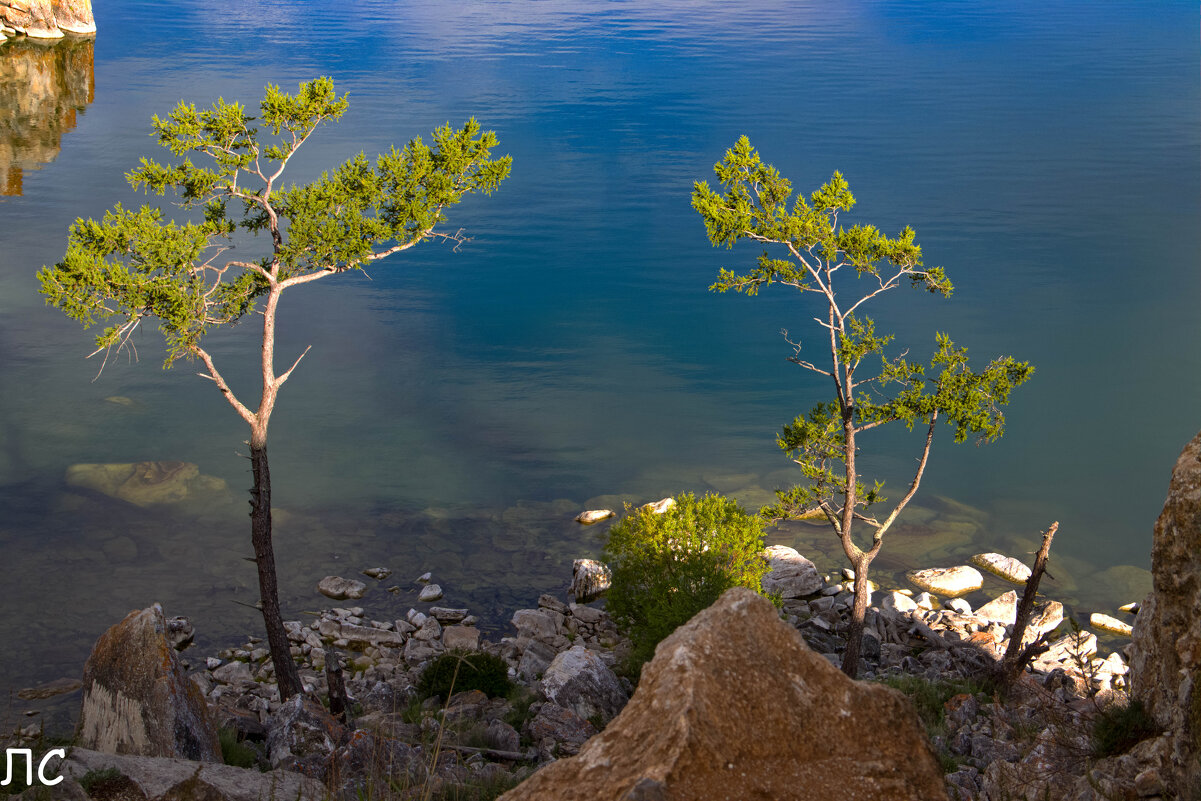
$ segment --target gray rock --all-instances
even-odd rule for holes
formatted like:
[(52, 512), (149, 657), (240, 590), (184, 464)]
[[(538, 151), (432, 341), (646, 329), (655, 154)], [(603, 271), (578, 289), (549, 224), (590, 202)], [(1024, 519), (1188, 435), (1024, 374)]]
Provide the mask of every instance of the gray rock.
[(438, 600), (444, 596), (441, 587), (437, 584), (428, 584), (421, 589), (418, 598), (418, 602), (432, 602)]
[(375, 567), (362, 570), (362, 574), (377, 580), (381, 581), (390, 576), (392, 572), (390, 569), (383, 567)]
[(253, 683), (253, 675), (248, 663), (241, 661), (232, 661), (212, 671), (213, 678), (220, 682), (236, 686), (243, 684)]
[(569, 610), (568, 605), (550, 594), (542, 594), (538, 600), (538, 607), (551, 610), (563, 614), (567, 614)]
[(362, 598), (366, 592), (368, 586), (362, 582), (335, 576), (327, 576), (320, 581), (317, 587), (318, 592), (334, 600), (357, 599)]
[(813, 563), (801, 555), (793, 548), (782, 545), (773, 545), (764, 550), (769, 563), (769, 572), (763, 577), (762, 586), (764, 591), (770, 593), (777, 592), (785, 599), (798, 598), (816, 593), (822, 588), (824, 582)]
[(598, 716), (605, 722), (613, 718), (626, 704), (628, 697), (615, 675), (595, 652), (577, 645), (557, 655), (548, 666), (540, 683), (540, 688), (545, 696), (554, 703), (573, 710), (583, 718), (588, 719)]
[(347, 739), (350, 731), (339, 722), (317, 701), (307, 696), (297, 695), (284, 702), (268, 724), (267, 745), (270, 762), (273, 768), (282, 768), (321, 780), (326, 778), (335, 752)]
[(527, 681), (531, 681), (543, 675), (556, 655), (555, 650), (547, 644), (536, 640), (526, 639), (522, 650), (517, 669), (519, 675)]
[(556, 620), (551, 616), (556, 613), (541, 609), (533, 610), (526, 609), (516, 611), (511, 620), (518, 632), (519, 637), (525, 637), (550, 643), (559, 634)]
[(444, 627), (442, 634), (442, 644), (448, 650), (463, 650), (474, 651), (479, 649), (480, 632), (477, 628), (458, 625)]
[[(89, 773), (93, 775), (107, 771), (114, 771), (127, 780), (130, 794), (121, 798), (133, 798), (133, 792), (139, 792), (141, 798), (160, 799), (220, 799), (224, 801), (320, 801), (328, 796), (320, 782), (300, 774), (281, 770), (266, 772), (213, 763), (200, 763), (179, 759), (105, 754), (75, 746), (62, 765), (60, 775), (67, 777), (55, 790), (54, 798), (71, 798), (63, 793), (65, 785), (77, 782)], [(88, 799), (81, 789), (79, 799)]]
[(575, 754), (588, 739), (597, 733), (596, 728), (587, 720), (581, 717), (572, 710), (552, 703), (544, 703), (533, 718), (527, 723), (526, 730), (531, 739), (537, 742), (546, 739), (551, 739), (557, 744), (563, 754)]
[(468, 616), (468, 609), (456, 609), (434, 606), (429, 609), (429, 615), (443, 624), (449, 624), (458, 623), (462, 621)]
[(605, 614), (603, 610), (593, 607), (576, 604), (572, 604), (570, 608), (570, 614), (580, 622), (593, 625), (600, 622), (604, 618)]
[(439, 655), (444, 651), (444, 647), (438, 639), (422, 640), (414, 637), (407, 641), (404, 650), (404, 660), (410, 665), (417, 665)]

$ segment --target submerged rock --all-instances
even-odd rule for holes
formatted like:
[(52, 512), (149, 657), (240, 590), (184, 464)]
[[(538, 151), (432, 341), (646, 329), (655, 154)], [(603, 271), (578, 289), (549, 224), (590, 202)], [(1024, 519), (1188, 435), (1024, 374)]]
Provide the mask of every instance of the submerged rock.
[(860, 801), (879, 799), (934, 801), (947, 798), (942, 773), (913, 711), (902, 695), (883, 686), (854, 682), (805, 644), (798, 632), (780, 620), (773, 604), (744, 588), (734, 588), (658, 645), (655, 658), (644, 668), (637, 692), (620, 715), (581, 748), (578, 756), (553, 762), (501, 798), (505, 801), (569, 798), (579, 801), (645, 798), (681, 799), (770, 798), (779, 801), (826, 798)]
[(175, 461), (154, 461), (150, 462), (98, 464), (77, 464), (69, 467), (66, 474), (66, 482), (69, 486), (86, 488), (141, 507), (180, 502), (192, 493), (222, 491), (227, 488), (224, 480), (200, 474), (197, 464)]

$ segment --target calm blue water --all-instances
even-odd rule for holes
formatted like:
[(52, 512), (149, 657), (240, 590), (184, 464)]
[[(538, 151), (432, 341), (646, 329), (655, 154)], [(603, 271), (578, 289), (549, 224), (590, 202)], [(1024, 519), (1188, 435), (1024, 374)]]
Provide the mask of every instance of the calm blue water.
[[(280, 357), (314, 347), (282, 394), (270, 436), (285, 604), (294, 615), (320, 605), (311, 587), (323, 575), (387, 563), (404, 582), (428, 568), (440, 573), (449, 598), (495, 616), (567, 583), (571, 557), (596, 552), (601, 536), (569, 522), (596, 495), (625, 495), (634, 502), (713, 486), (757, 503), (791, 476), (773, 438), (780, 425), (822, 398), (820, 386), (790, 363), (780, 328), (804, 335), (811, 312), (782, 290), (751, 299), (706, 291), (719, 267), (748, 265), (756, 250), (712, 250), (688, 194), (741, 133), (804, 192), (841, 169), (859, 200), (854, 218), (893, 231), (912, 224), (929, 263), (945, 265), (957, 288), (951, 302), (900, 291), (879, 301), (873, 316), (918, 354), (945, 330), (982, 360), (1005, 352), (1037, 364), (1037, 376), (1013, 398), (1006, 439), (984, 449), (938, 441), (919, 503), (945, 520), (955, 516), (941, 495), (980, 509), (970, 544), (897, 546), (881, 572), (995, 547), (1016, 549), (1056, 519), (1064, 594), (1084, 611), (1131, 599), (1096, 573), (1117, 565), (1148, 566), (1151, 531), (1176, 453), (1201, 425), (1199, 26), (1196, 3), (996, 2), (757, 3), (393, 2), (108, 2), (98, 3), (92, 101), (63, 101), (43, 120), (12, 91), (19, 49), (0, 45), (3, 128), (41, 169), (23, 169), (19, 194), (0, 199), (0, 537), (5, 585), (0, 688), (75, 672), (97, 634), (127, 610), (157, 600), (196, 619), (204, 648), (256, 628), (253, 580), (241, 489), (249, 485), (244, 424), (186, 365), (164, 374), (157, 334), (139, 338), (140, 363), (113, 363), (96, 382), (89, 335), (40, 301), (33, 272), (61, 257), (70, 221), (138, 200), (122, 176), (154, 148), (147, 121), (183, 97), (204, 106), (220, 95), (255, 105), (264, 85), (331, 75), (352, 104), (342, 123), (315, 136), (292, 172), (301, 181), (361, 150), (370, 154), (473, 115), (497, 133), (514, 171), (497, 194), (455, 208), (450, 222), (474, 238), (461, 252), (430, 244), (377, 266), (369, 276), (325, 281), (283, 298)], [(232, 487), (220, 503), (145, 511), (67, 487), (63, 475), (71, 463), (188, 460)], [(234, 388), (253, 393), (254, 332), (249, 324), (209, 340)], [(869, 441), (868, 465), (899, 479), (918, 446), (901, 435)], [(402, 613), (409, 600), (375, 591), (373, 603)], [(71, 105), (84, 105), (71, 127), (61, 122)]]

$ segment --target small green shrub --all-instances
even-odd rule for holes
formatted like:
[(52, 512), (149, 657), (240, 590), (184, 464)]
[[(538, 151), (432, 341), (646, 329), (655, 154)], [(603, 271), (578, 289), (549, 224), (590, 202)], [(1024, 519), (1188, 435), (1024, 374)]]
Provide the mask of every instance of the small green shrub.
[(447, 699), (452, 693), (479, 689), (489, 697), (505, 697), (514, 687), (508, 676), (508, 666), (500, 657), (482, 652), (472, 652), (457, 650), (445, 653), (437, 657), (428, 665), (419, 678), (417, 687), (420, 698), (428, 698), (435, 695)]
[(988, 692), (988, 688), (980, 683), (966, 679), (945, 679), (931, 680), (921, 676), (908, 675), (882, 677), (881, 683), (899, 691), (908, 697), (916, 710), (929, 737), (946, 734), (945, 722), (946, 704), (952, 697), (962, 694), (977, 695)]
[(1103, 709), (1094, 722), (1092, 735), (1095, 755), (1099, 757), (1106, 757), (1124, 753), (1137, 743), (1159, 734), (1159, 727), (1139, 700), (1134, 700), (1126, 705), (1116, 704)]
[(80, 787), (90, 795), (115, 785), (119, 785), (128, 780), (116, 767), (99, 770), (88, 770), (78, 781)]
[(252, 746), (238, 740), (237, 731), (228, 728), (219, 730), (219, 740), (224, 764), (242, 768), (255, 768), (259, 766), (258, 753)]
[(666, 513), (656, 514), (647, 509), (627, 510), (627, 515), (610, 529), (603, 556), (612, 569), (612, 582), (607, 594), (607, 609), (633, 640), (629, 669), (634, 675), (653, 655), (656, 645), (693, 616), (714, 603), (725, 590), (740, 585), (761, 593), (761, 581), (768, 568), (764, 552), (763, 522), (760, 517), (747, 515), (735, 500), (711, 493), (698, 500), (691, 492), (678, 496), (674, 505)]

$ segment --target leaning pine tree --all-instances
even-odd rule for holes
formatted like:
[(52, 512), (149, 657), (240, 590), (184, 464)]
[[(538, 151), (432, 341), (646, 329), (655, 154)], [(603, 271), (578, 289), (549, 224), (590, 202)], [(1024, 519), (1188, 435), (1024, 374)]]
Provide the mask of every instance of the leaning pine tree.
[[(723, 268), (711, 290), (757, 294), (761, 288), (777, 282), (816, 299), (823, 344), (821, 358), (802, 358), (800, 342), (785, 338), (795, 351), (790, 361), (827, 379), (833, 396), (784, 427), (776, 442), (799, 465), (806, 482), (778, 493), (777, 503), (762, 510), (765, 516), (778, 520), (819, 513), (829, 521), (855, 574), (855, 595), (842, 670), (851, 677), (857, 676), (868, 594), (868, 568), (881, 549), (885, 536), (916, 493), (926, 469), (938, 420), (951, 425), (956, 443), (973, 434), (981, 442), (999, 439), (1005, 427), (1001, 408), (1007, 404), (1011, 391), (1029, 378), (1034, 368), (1010, 357), (996, 358), (979, 373), (970, 370), (965, 351), (939, 332), (930, 365), (910, 363), (903, 354), (889, 359), (884, 353), (893, 336), (877, 334), (872, 319), (861, 315), (862, 306), (904, 282), (947, 297), (953, 289), (942, 268), (925, 268), (911, 227), (890, 239), (872, 225), (839, 226), (838, 216), (856, 203), (840, 173), (806, 199), (799, 195), (790, 204), (792, 185), (773, 167), (763, 163), (744, 135), (714, 168), (724, 195), (702, 182), (695, 184), (691, 203), (704, 219), (711, 243), (731, 247), (743, 238), (777, 251), (764, 250), (755, 267), (742, 275)], [(863, 433), (893, 422), (926, 430), (912, 481), (902, 498), (883, 513), (873, 511), (877, 504), (887, 505), (879, 481), (867, 489), (856, 465)], [(852, 534), (865, 528), (869, 536), (856, 539)]]
[[(509, 173), (511, 158), (490, 158), (497, 139), (471, 119), (459, 131), (447, 126), (434, 132), (432, 147), (418, 138), (371, 161), (361, 154), (305, 185), (284, 185), (282, 176), (293, 156), (323, 122), (340, 118), (348, 106), (327, 77), (301, 84), (295, 96), (268, 85), (257, 119), (242, 107), (219, 99), (209, 111), (181, 102), (167, 119), (153, 118), (159, 143), (182, 160), (169, 165), (146, 159), (127, 176), (131, 186), (159, 194), (174, 193), (184, 208), (202, 212), (189, 222), (164, 221), (161, 209), (145, 205), (133, 212), (118, 205), (100, 221), (79, 219), (71, 228), (64, 260), (38, 273), (45, 299), (87, 327), (101, 319), (118, 320), (97, 337), (95, 354), (123, 349), (143, 321), (155, 319), (167, 342), (165, 368), (181, 358), (200, 361), (203, 372), (250, 428), (252, 540), (268, 642), (282, 700), (304, 691), (281, 623), (272, 540), (271, 489), (266, 446), (268, 427), (278, 393), (305, 353), (277, 373), (274, 351), (277, 307), (284, 290), (377, 262), (430, 238), (461, 239), (438, 231), (446, 210), (471, 192), (491, 193)], [(261, 393), (254, 409), (238, 399), (202, 343), (210, 329), (233, 324), (255, 309), (261, 314)], [(226, 259), (239, 229), (268, 239), (262, 256), (254, 260)]]

